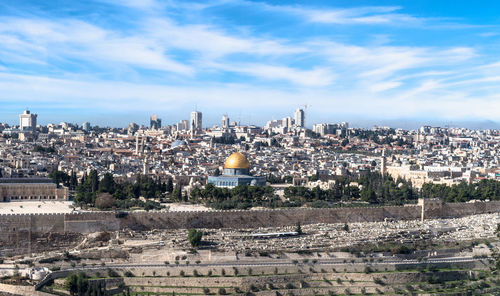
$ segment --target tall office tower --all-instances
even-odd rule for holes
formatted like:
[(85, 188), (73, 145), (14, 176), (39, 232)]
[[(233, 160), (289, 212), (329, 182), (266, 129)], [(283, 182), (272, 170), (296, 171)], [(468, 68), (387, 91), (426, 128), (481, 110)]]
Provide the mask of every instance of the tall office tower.
[(180, 120), (178, 124), (177, 122), (177, 131), (185, 131), (189, 129), (189, 121), (187, 120)]
[(305, 125), (305, 112), (301, 109), (297, 109), (295, 112), (294, 116), (295, 120), (295, 126), (298, 127), (304, 127)]
[(84, 122), (82, 125), (82, 129), (83, 131), (87, 131), (87, 133), (90, 129), (90, 123), (88, 122)]
[(139, 127), (136, 123), (132, 122), (131, 122), (128, 127), (128, 134), (134, 134), (139, 128)]
[(29, 110), (25, 110), (24, 113), (19, 115), (20, 121), (20, 130), (29, 130), (34, 131), (36, 130), (37, 118), (37, 114), (31, 114)]
[(156, 116), (158, 115), (154, 114), (150, 117), (150, 128), (153, 129), (160, 129), (161, 127), (161, 119)]
[(281, 125), (282, 127), (291, 128), (293, 124), (293, 120), (290, 116), (282, 119), (282, 123)]
[(221, 122), (221, 128), (224, 129), (228, 129), (229, 127), (229, 123), (230, 121), (228, 116), (227, 115), (223, 115)]
[(198, 111), (192, 111), (190, 117), (190, 122), (191, 126), (190, 127), (191, 131), (201, 131), (202, 129), (202, 113)]

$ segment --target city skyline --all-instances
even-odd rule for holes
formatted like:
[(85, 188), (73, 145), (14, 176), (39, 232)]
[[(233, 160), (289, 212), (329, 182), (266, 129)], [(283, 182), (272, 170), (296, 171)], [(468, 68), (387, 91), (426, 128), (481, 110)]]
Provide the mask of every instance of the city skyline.
[(438, 5), (431, 1), (408, 2), (384, 1), (372, 6), (363, 1), (340, 1), (332, 5), (329, 1), (296, 2), (254, 1), (178, 2), (156, 1), (109, 1), (101, 0), (63, 6), (56, 2), (19, 1), (0, 4), (0, 49), (3, 53), (0, 62), (0, 121), (14, 122), (15, 115), (26, 107), (46, 116), (39, 119), (41, 124), (60, 121), (90, 122), (104, 126), (123, 126), (156, 113), (167, 122), (177, 122), (196, 107), (208, 115), (203, 120), (210, 125), (220, 123), (220, 115), (226, 113), (246, 124), (264, 124), (266, 120), (287, 116), (300, 106), (309, 105), (307, 124), (337, 121), (380, 123), (389, 122), (469, 122), (497, 126), (500, 113), (497, 82), (500, 58), (495, 50), (499, 38), (495, 2), (483, 3), (482, 8), (471, 7), (465, 2), (442, 3)]
[[(236, 116), (232, 117), (231, 114), (206, 114), (201, 111), (192, 111), (187, 114), (175, 114), (175, 116), (167, 116), (165, 122), (158, 114), (141, 114), (131, 118), (126, 122), (115, 124), (102, 124), (99, 122), (89, 122), (87, 117), (83, 118), (84, 123), (72, 119), (68, 120), (64, 120), (64, 116), (52, 120), (42, 117), (46, 114), (41, 114), (41, 120), (36, 119), (37, 125), (44, 126), (51, 124), (59, 124), (64, 123), (75, 124), (79, 126), (88, 125), (113, 128), (126, 128), (131, 124), (135, 124), (148, 128), (153, 128), (152, 118), (157, 118), (161, 124), (163, 122), (163, 126), (175, 126), (182, 122), (186, 125), (185, 129), (189, 129), (191, 124), (189, 119), (193, 112), (201, 112), (205, 118), (210, 118), (206, 123), (205, 120), (201, 128), (223, 127), (223, 122), (225, 118), (231, 123), (235, 122), (239, 125), (246, 126), (262, 126), (271, 121), (279, 121), (287, 119), (295, 121), (296, 111), (301, 110), (306, 117), (307, 112), (299, 108), (289, 114), (283, 113), (281, 118), (278, 116), (271, 117), (260, 121), (251, 121), (251, 116)], [(375, 126), (382, 126), (412, 130), (425, 126), (448, 127), (465, 128), (477, 130), (488, 129), (500, 129), (500, 123), (492, 121), (450, 121), (428, 120), (424, 119), (418, 120), (397, 119), (389, 120), (364, 120), (354, 119), (354, 121), (343, 120), (342, 118), (333, 118), (323, 121), (314, 121), (306, 123), (304, 127), (311, 130), (315, 124), (322, 124), (327, 123), (332, 124), (344, 122), (349, 122), (350, 126), (356, 128), (365, 128), (369, 129)], [(19, 113), (31, 112), (30, 107), (15, 114), (9, 114), (9, 117), (0, 119), (0, 124), (5, 123), (11, 126), (19, 126)], [(138, 119), (130, 121), (132, 118)], [(109, 114), (104, 117), (112, 116)], [(179, 120), (173, 118), (180, 118)]]

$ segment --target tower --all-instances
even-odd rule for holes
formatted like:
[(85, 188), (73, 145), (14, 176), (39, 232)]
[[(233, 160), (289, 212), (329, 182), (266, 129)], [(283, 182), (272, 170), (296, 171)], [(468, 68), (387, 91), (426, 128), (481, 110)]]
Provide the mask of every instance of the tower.
[(296, 127), (304, 127), (305, 125), (305, 114), (304, 110), (299, 108), (299, 109), (296, 110), (294, 114), (295, 124)]
[(87, 132), (90, 130), (90, 123), (88, 122), (84, 122), (82, 125), (82, 130), (83, 130)]
[(20, 121), (20, 130), (29, 130), (34, 131), (36, 130), (37, 118), (37, 114), (32, 114), (29, 110), (25, 110), (24, 113), (19, 115)]
[(191, 111), (190, 122), (190, 128), (192, 132), (201, 131), (202, 129), (202, 113), (198, 111), (193, 111), (192, 113)]
[(382, 152), (381, 170), (381, 174), (384, 175), (387, 173), (386, 163), (387, 159), (386, 161), (385, 151), (385, 147)]
[(228, 115), (224, 114), (221, 121), (221, 129), (228, 129), (229, 127), (229, 123), (230, 121)]
[(153, 129), (160, 129), (161, 127), (161, 119), (156, 116), (158, 115), (154, 114), (150, 117), (150, 128)]

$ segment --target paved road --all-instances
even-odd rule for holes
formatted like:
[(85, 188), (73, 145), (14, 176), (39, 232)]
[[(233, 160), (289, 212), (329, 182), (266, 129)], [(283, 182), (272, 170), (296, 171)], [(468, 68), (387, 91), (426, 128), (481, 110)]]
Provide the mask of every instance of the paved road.
[(387, 260), (380, 262), (375, 261), (373, 262), (362, 262), (356, 261), (353, 263), (348, 260), (345, 262), (337, 259), (333, 260), (324, 259), (320, 260), (313, 264), (312, 259), (305, 263), (300, 261), (298, 263), (294, 263), (289, 260), (277, 261), (279, 260), (271, 261), (254, 262), (252, 261), (237, 261), (214, 263), (208, 263), (192, 264), (188, 265), (184, 264), (171, 264), (167, 265), (163, 263), (122, 264), (118, 264), (108, 263), (104, 266), (90, 266), (67, 269), (68, 270), (93, 270), (111, 268), (151, 268), (156, 267), (160, 268), (165, 267), (184, 267), (188, 266), (201, 267), (251, 267), (268, 266), (273, 267), (284, 266), (307, 265), (343, 265), (347, 264), (352, 265), (360, 265), (375, 264), (379, 265), (400, 264), (435, 263), (447, 263), (470, 262), (482, 260), (491, 259), (491, 257), (483, 258), (479, 259), (471, 257), (455, 257), (451, 258), (443, 258), (429, 259), (424, 261), (412, 260)]
[[(284, 260), (262, 261), (258, 262), (252, 261), (232, 261), (215, 263), (183, 264), (171, 264), (167, 265), (163, 263), (120, 264), (110, 263), (106, 263), (106, 265), (92, 266), (83, 266), (74, 268), (64, 269), (68, 271), (95, 270), (113, 268), (149, 268), (156, 267), (160, 268), (165, 267), (184, 267), (188, 266), (195, 267), (227, 267), (236, 266), (240, 267), (277, 266), (313, 265), (360, 265), (375, 264), (379, 265), (400, 264), (434, 263), (448, 263), (469, 262), (492, 259), (492, 257), (481, 258), (465, 257), (454, 257), (450, 258), (442, 258), (428, 259), (423, 261), (413, 260), (390, 260), (367, 262), (358, 261), (352, 262), (347, 258), (345, 263), (342, 259), (325, 259), (317, 260), (314, 264), (311, 259), (306, 262), (300, 261), (295, 263), (288, 259)], [(0, 267), (0, 270), (11, 270), (14, 268)]]

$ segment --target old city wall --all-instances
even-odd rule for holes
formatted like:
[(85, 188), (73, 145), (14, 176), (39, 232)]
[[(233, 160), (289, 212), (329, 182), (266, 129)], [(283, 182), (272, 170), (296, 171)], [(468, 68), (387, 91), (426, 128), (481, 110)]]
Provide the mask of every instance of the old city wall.
[(322, 223), (365, 222), (382, 221), (387, 218), (400, 220), (419, 219), (421, 206), (406, 206), (402, 207), (384, 207), (350, 208), (324, 209), (292, 209), (245, 211), (214, 211), (192, 212), (163, 212), (141, 213), (132, 213), (122, 219), (121, 224), (121, 228), (127, 228), (135, 230), (145, 230), (154, 228), (167, 229), (190, 228), (246, 228), (292, 226), (298, 223), (305, 224)]
[(500, 212), (500, 201), (491, 201), (489, 202), (460, 203), (447, 203), (425, 207), (425, 219), (442, 218), (449, 218), (460, 217), (478, 214), (491, 213), (495, 213)]
[[(0, 215), (0, 257), (10, 255), (36, 252), (69, 246), (78, 243), (82, 234), (103, 231), (114, 231), (124, 229), (140, 230), (159, 229), (206, 228), (248, 228), (290, 226), (298, 224), (371, 222), (388, 220), (413, 220), (421, 218), (422, 210), (421, 205), (402, 206), (370, 207), (323, 209), (297, 209), (225, 211), (177, 212), (132, 212), (120, 218), (113, 212), (103, 212), (60, 214), (19, 214)], [(476, 214), (500, 212), (500, 200), (489, 202), (441, 204), (435, 203), (424, 206), (426, 219), (437, 218), (461, 217)]]

